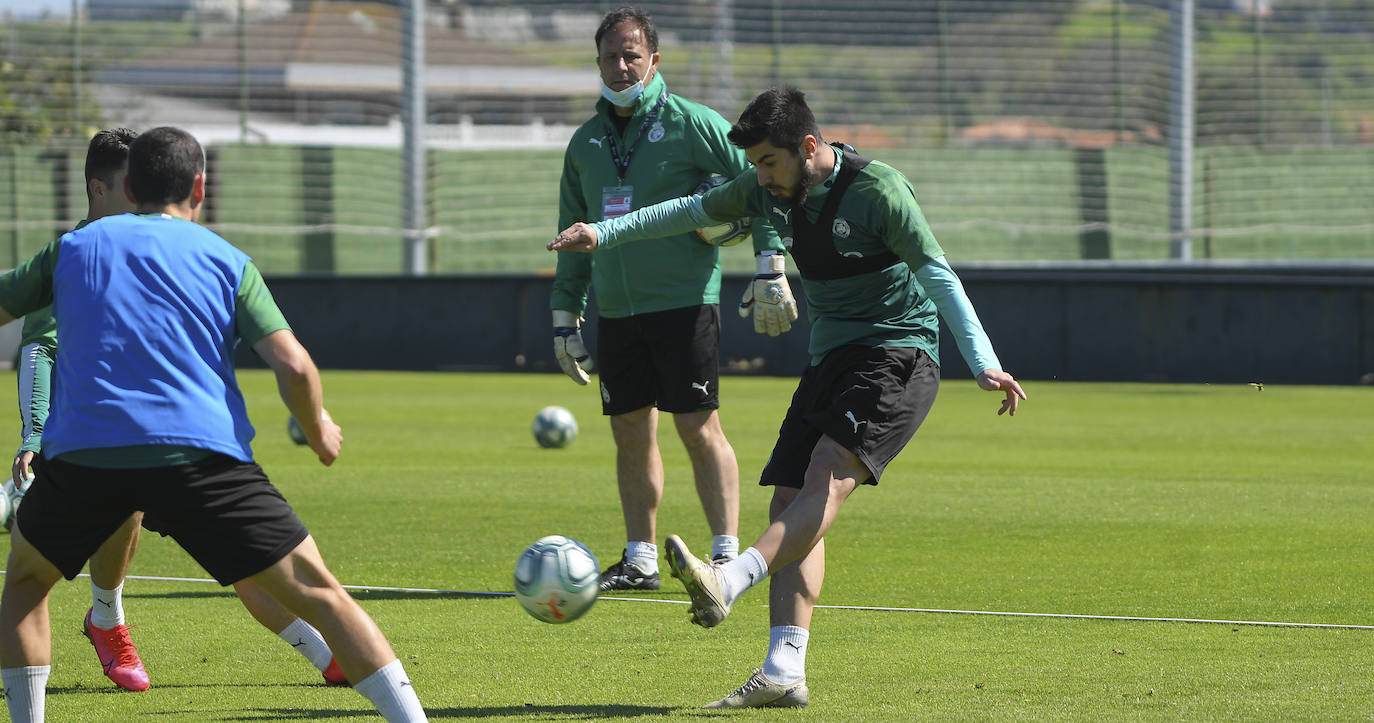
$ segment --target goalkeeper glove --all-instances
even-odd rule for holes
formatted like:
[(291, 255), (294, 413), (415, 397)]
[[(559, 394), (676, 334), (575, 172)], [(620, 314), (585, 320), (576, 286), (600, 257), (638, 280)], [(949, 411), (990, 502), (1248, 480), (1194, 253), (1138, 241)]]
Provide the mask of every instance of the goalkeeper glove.
[(588, 385), (589, 377), (585, 370), (592, 367), (590, 356), (582, 339), (580, 327), (580, 318), (572, 312), (561, 310), (552, 310), (555, 356), (563, 372), (580, 385)]
[(739, 307), (740, 317), (748, 318), (752, 307), (755, 331), (775, 336), (790, 330), (792, 321), (798, 318), (796, 303), (785, 275), (785, 258), (777, 251), (766, 251), (757, 256), (757, 272), (752, 281), (746, 289)]

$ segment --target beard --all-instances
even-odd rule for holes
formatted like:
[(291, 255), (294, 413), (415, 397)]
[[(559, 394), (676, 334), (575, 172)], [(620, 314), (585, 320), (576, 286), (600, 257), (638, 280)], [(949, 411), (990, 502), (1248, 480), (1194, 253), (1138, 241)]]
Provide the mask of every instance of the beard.
[(787, 203), (791, 209), (801, 209), (809, 198), (809, 189), (814, 185), (817, 175), (814, 169), (804, 162), (800, 169), (797, 185), (794, 189), (788, 189)]

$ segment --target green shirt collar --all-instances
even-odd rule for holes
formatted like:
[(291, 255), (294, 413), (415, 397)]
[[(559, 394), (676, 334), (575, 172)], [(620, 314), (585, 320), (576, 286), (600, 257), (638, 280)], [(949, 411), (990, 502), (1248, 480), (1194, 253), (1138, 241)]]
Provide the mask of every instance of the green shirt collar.
[(837, 178), (843, 158), (843, 152), (840, 148), (833, 146), (826, 146), (833, 150), (835, 154), (835, 165), (831, 172), (825, 181), (810, 189), (809, 194), (810, 198), (819, 198), (827, 195)]

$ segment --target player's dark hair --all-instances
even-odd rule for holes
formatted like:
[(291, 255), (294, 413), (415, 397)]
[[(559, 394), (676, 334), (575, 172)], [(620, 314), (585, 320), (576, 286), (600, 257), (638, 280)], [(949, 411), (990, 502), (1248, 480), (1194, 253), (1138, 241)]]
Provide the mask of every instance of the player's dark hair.
[(734, 145), (742, 149), (752, 147), (766, 140), (774, 146), (798, 153), (802, 142), (806, 135), (815, 136), (819, 143), (823, 143), (814, 115), (805, 101), (805, 93), (793, 87), (787, 87), (782, 89), (773, 88), (763, 92), (748, 104), (727, 135), (728, 140)]
[(600, 53), (600, 43), (604, 35), (621, 22), (632, 21), (638, 25), (644, 34), (650, 54), (658, 52), (658, 34), (652, 19), (648, 13), (638, 8), (629, 6), (622, 6), (606, 14), (596, 32), (595, 37), (596, 48)]
[(128, 178), (130, 189), (135, 201), (141, 205), (164, 205), (182, 202), (190, 197), (196, 176), (205, 171), (205, 156), (202, 148), (193, 136), (181, 129), (170, 127), (159, 127), (143, 133), (130, 145)]
[(122, 127), (98, 131), (90, 141), (85, 161), (84, 173), (87, 184), (93, 180), (100, 180), (108, 186), (112, 185), (115, 174), (125, 166), (128, 161), (130, 144), (137, 138), (138, 133), (130, 129)]

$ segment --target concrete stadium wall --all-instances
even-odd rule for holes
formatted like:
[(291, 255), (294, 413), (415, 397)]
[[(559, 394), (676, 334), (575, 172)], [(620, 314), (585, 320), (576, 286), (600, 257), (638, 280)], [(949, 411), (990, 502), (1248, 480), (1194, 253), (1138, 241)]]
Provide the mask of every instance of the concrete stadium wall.
[[(958, 270), (1005, 367), (1021, 378), (1036, 380), (1157, 382), (1355, 384), (1374, 371), (1374, 267), (1341, 265), (1234, 267), (1206, 264), (1121, 265), (1080, 263), (1056, 266), (967, 266)], [(288, 276), (268, 278), (269, 285), (294, 329), (323, 369), (472, 370), (554, 372), (547, 302), (552, 281), (548, 276), (500, 276), (382, 277)], [(727, 372), (794, 376), (807, 364), (805, 314), (791, 332), (775, 339), (758, 334), (733, 311), (748, 276), (727, 276), (722, 293), (722, 360)], [(967, 378), (968, 371), (947, 331), (943, 331), (941, 352), (945, 378)], [(592, 306), (585, 336), (595, 354), (595, 310)], [(250, 352), (240, 351), (240, 364), (261, 365)], [(799, 281), (792, 285), (802, 303)]]

